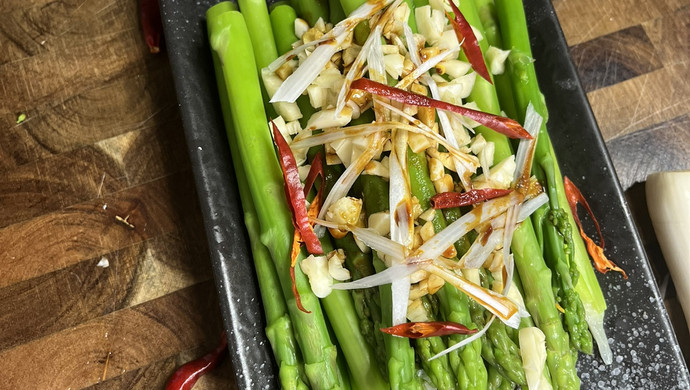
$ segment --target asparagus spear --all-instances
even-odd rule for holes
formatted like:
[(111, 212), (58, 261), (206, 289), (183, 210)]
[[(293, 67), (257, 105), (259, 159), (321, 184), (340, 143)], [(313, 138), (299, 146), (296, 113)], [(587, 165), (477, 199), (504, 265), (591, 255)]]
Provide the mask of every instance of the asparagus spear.
[[(486, 369), (482, 361), (481, 355), (482, 343), (481, 339), (477, 339), (467, 346), (449, 353), (449, 359), (461, 389), (482, 389), (486, 387)], [(408, 170), (410, 178), (411, 194), (417, 198), (422, 209), (427, 209), (431, 206), (430, 199), (436, 192), (429, 176), (426, 158), (423, 152), (417, 154), (408, 149)], [(445, 284), (437, 294), (441, 305), (441, 309), (446, 320), (460, 323), (470, 328), (477, 326), (471, 321), (467, 296), (452, 286)], [(435, 231), (439, 232), (446, 227), (446, 221), (442, 213), (437, 212), (433, 222)], [(453, 344), (462, 341), (466, 336), (455, 335), (450, 338)]]
[(516, 384), (511, 381), (500, 373), (500, 371), (494, 366), (490, 366), (488, 370), (488, 376), (489, 380), (487, 389), (492, 390), (511, 390), (516, 388)]
[[(252, 250), (252, 255), (261, 293), (263, 306), (267, 322), (266, 333), (273, 350), (279, 370), (279, 378), (283, 389), (306, 389), (302, 359), (298, 351), (292, 325), (280, 287), (279, 281), (268, 250), (258, 239), (260, 229), (253, 200), (248, 186), (244, 168), (241, 160), (237, 159), (234, 165), (235, 172), (244, 213), (244, 219)], [(231, 151), (234, 155), (238, 155), (237, 146), (224, 79), (217, 54), (212, 52), (222, 111), (225, 121), (227, 134)], [(221, 2), (208, 10), (206, 14), (209, 27), (209, 33), (218, 26), (218, 17), (224, 12), (236, 10), (236, 6), (229, 2)]]
[(270, 19), (277, 52), (281, 54), (286, 52), (292, 49), (292, 44), (298, 40), (298, 38), (295, 34), (294, 22), (297, 17), (295, 10), (289, 5), (285, 4), (281, 4), (272, 9), (270, 13)]
[[(526, 106), (530, 100), (539, 114), (545, 115), (547, 111), (543, 97), (540, 93), (532, 58), (524, 11), (521, 0), (497, 0), (499, 22), (501, 26), (503, 39), (506, 47), (511, 49), (508, 63), (514, 88), (515, 101), (518, 108)], [(602, 359), (608, 364), (612, 359), (611, 353), (603, 327), (603, 318), (606, 307), (604, 297), (589, 259), (584, 243), (578, 235), (573, 235), (572, 259), (579, 275), (578, 281), (573, 281), (575, 289), (583, 304), (587, 323), (597, 342)], [(553, 209), (559, 209), (555, 205), (561, 205), (567, 216), (568, 224), (572, 230), (577, 228), (571, 212), (567, 204), (562, 178), (548, 134), (544, 125), (540, 131), (539, 142), (535, 155), (543, 156), (550, 155), (553, 162), (553, 184), (556, 196), (551, 199)]]
[[(562, 326), (551, 286), (551, 271), (546, 265), (531, 222), (527, 219), (515, 230), (511, 244), (517, 269), (522, 280), (526, 295), (525, 300), (526, 306), (536, 323), (545, 334), (547, 339), (548, 362), (555, 388), (579, 388), (579, 381), (575, 368), (575, 363), (569, 349), (568, 336)], [(494, 86), (482, 78), (477, 78), (468, 100), (476, 102), (480, 110), (495, 114), (500, 114), (500, 108)], [(480, 125), (476, 130), (495, 145), (494, 159), (499, 162), (512, 154), (510, 145), (506, 137)], [(459, 8), (469, 23), (483, 34), (479, 17), (473, 2), (465, 1), (459, 3)], [(502, 0), (498, 0), (497, 4), (501, 26), (503, 26), (503, 20), (500, 15), (509, 16), (505, 8), (501, 7)], [(482, 51), (486, 51), (486, 42), (481, 41)], [(521, 112), (527, 108), (528, 100)], [(522, 24), (526, 27), (526, 21)]]
[[(297, 308), (292, 291), (292, 282), (289, 275), (289, 258), (293, 229), (289, 209), (284, 197), (282, 173), (278, 164), (270, 135), (266, 128), (267, 122), (262, 99), (260, 86), (248, 31), (242, 15), (234, 10), (220, 14), (218, 24), (208, 25), (211, 30), (211, 46), (218, 54), (225, 78), (239, 154), (244, 166), (253, 168), (246, 170), (247, 182), (254, 200), (261, 230), (260, 239), (270, 252), (296, 332), (296, 336), (305, 361), (305, 371), (313, 388), (326, 389), (340, 388), (343, 384), (343, 376), (336, 363), (336, 348), (331, 341), (318, 300), (312, 293), (305, 276), (297, 266), (295, 270), (295, 283), (303, 305), (311, 313), (304, 313)], [(238, 57), (244, 60), (235, 61)]]
[[(413, 389), (421, 389), (421, 383), (416, 374), (414, 351), (408, 339), (385, 334), (383, 336), (387, 354), (387, 364), (390, 388), (394, 390)], [(388, 183), (378, 176), (366, 175), (361, 175), (359, 179), (362, 183), (361, 189), (364, 209), (368, 215), (388, 210), (388, 202), (389, 194)], [(391, 296), (391, 285), (384, 285), (379, 287), (382, 314), (383, 318), (382, 325), (387, 327), (392, 325)], [(376, 272), (380, 272), (386, 269), (385, 263), (373, 252), (372, 260)]]
[[(448, 356), (445, 355), (430, 361), (430, 358), (448, 348), (441, 337), (429, 337), (415, 340), (415, 350), (420, 359), (422, 367), (429, 377), (436, 388), (440, 390), (449, 389), (455, 389), (456, 378), (450, 368)], [(436, 316), (433, 311), (429, 296), (426, 296), (421, 299), (429, 321), (436, 321)]]

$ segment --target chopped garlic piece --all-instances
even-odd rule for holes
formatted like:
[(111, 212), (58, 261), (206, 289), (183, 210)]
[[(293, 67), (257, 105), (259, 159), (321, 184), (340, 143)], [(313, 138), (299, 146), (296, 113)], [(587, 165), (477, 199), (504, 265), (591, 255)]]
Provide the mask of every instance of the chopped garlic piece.
[(294, 22), (294, 30), (295, 36), (296, 36), (301, 39), (304, 34), (309, 30), (309, 25), (305, 20), (300, 18), (296, 18)]
[(385, 178), (389, 178), (390, 170), (388, 164), (388, 156), (386, 156), (380, 162), (375, 160), (370, 161), (365, 167), (363, 171), (364, 174), (373, 175), (379, 176)]
[(337, 249), (339, 250), (334, 250), (328, 253), (327, 257), (328, 261), (328, 271), (331, 277), (336, 280), (341, 281), (347, 280), (351, 278), (349, 270), (343, 268), (343, 264), (345, 260), (345, 255), (343, 249)]
[(323, 298), (329, 295), (332, 289), (333, 281), (328, 269), (328, 264), (326, 256), (317, 256), (311, 255), (300, 262), (300, 269), (307, 275), (312, 290), (317, 297)]
[(427, 289), (429, 293), (430, 294), (435, 294), (444, 284), (445, 282), (441, 277), (431, 274), (427, 280)]
[(444, 176), (440, 179), (433, 182), (437, 193), (452, 192), (454, 188), (453, 179), (452, 181), (452, 176), (448, 174), (444, 174)]
[(414, 153), (418, 153), (429, 148), (433, 146), (432, 141), (426, 136), (422, 134), (414, 133), (409, 133), (408, 136), (408, 144), (410, 148)]
[(482, 134), (477, 134), (472, 140), (470, 144), (470, 150), (476, 155), (478, 155), (484, 148), (487, 144), (487, 142), (485, 139)]
[(433, 221), (435, 217), (436, 211), (434, 208), (429, 208), (429, 209), (422, 213), (419, 217), (421, 219), (425, 221), (429, 222)]
[(476, 79), (476, 71), (451, 80), (450, 82), (438, 83), (438, 87), (441, 100), (454, 104), (461, 105), (463, 99), (467, 98), (471, 92)]
[(429, 172), (430, 179), (433, 181), (441, 179), (445, 173), (444, 167), (442, 162), (439, 158), (431, 157), (428, 162)]
[(415, 17), (419, 33), (425, 37), (427, 43), (433, 46), (440, 40), (443, 31), (446, 24), (446, 19), (444, 13), (441, 11), (432, 9), (429, 5), (415, 8)]
[(335, 117), (335, 108), (318, 111), (310, 117), (306, 128), (309, 130), (313, 130), (334, 127), (341, 127), (350, 122), (352, 114), (352, 110), (349, 106), (345, 106), (339, 116)]
[(299, 165), (298, 170), (300, 181), (304, 182), (305, 181), (310, 169), (311, 169), (311, 165), (307, 164), (307, 165), (300, 166)]
[(368, 227), (372, 229), (382, 236), (387, 236), (390, 232), (390, 216), (388, 211), (375, 213), (370, 215), (368, 219)]
[(505, 70), (505, 62), (508, 57), (510, 53), (510, 50), (503, 50), (494, 46), (490, 46), (486, 53), (486, 59), (489, 64), (489, 69), (492, 74), (497, 75), (502, 74)]
[(429, 321), (425, 307), (420, 299), (415, 299), (408, 305), (407, 312), (407, 318), (412, 322), (424, 322)]
[(473, 186), (478, 189), (485, 188), (491, 188), (506, 189), (510, 188), (516, 166), (513, 154), (502, 161), (495, 165), (490, 170), (490, 179), (484, 174), (479, 175), (473, 182)]
[(384, 56), (385, 71), (394, 79), (399, 79), (403, 71), (404, 56), (398, 53), (394, 54), (389, 54)]
[(432, 238), (435, 234), (435, 230), (434, 229), (433, 224), (431, 221), (427, 221), (422, 227), (419, 232), (422, 239), (425, 242)]
[(486, 172), (487, 179), (490, 179), (491, 175), (490, 174), (490, 168), (493, 164), (495, 145), (493, 142), (488, 142), (486, 146), (479, 152), (478, 156), (483, 172)]
[(362, 207), (362, 200), (354, 197), (344, 197), (335, 201), (329, 208), (326, 214), (326, 220), (332, 222), (339, 224), (349, 224), (354, 225), (357, 223)]
[(452, 59), (441, 62), (440, 65), (443, 65), (444, 73), (448, 75), (454, 79), (465, 75), (469, 72), (471, 68), (471, 64), (468, 62), (462, 61), (455, 59)]
[(446, 30), (441, 33), (441, 36), (436, 46), (442, 50), (452, 50), (456, 48), (459, 44), (456, 33), (452, 29), (450, 30)]
[(423, 280), (427, 278), (428, 278), (429, 274), (427, 271), (420, 269), (411, 274), (410, 277), (410, 283), (413, 284), (418, 283)]

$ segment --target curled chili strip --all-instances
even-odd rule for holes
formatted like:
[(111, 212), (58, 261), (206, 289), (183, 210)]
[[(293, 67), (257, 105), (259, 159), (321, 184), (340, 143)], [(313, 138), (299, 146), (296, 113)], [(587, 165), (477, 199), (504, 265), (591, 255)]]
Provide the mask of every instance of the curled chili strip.
[(493, 84), (486, 65), (480, 46), (472, 28), (458, 8), (452, 0), (449, 1), (455, 17), (453, 19), (450, 14), (446, 13), (447, 17), (452, 25), (459, 42), (462, 42), (461, 46), (463, 51), (470, 63), (473, 69), (483, 78), (491, 84)]
[(145, 40), (151, 53), (155, 54), (160, 52), (160, 43), (162, 35), (162, 23), (158, 1), (159, 0), (141, 0), (140, 5), (140, 19)]
[(381, 328), (380, 330), (385, 333), (397, 336), (416, 339), (421, 338), (459, 334), (463, 334), (464, 335), (476, 333), (477, 329), (469, 329), (465, 326), (459, 323), (444, 321), (437, 321), (433, 322), (409, 322), (386, 328)]
[(322, 184), (323, 186), (324, 176), (323, 164), (322, 155), (319, 151), (314, 158), (311, 165), (310, 169), (304, 183), (304, 192), (305, 198), (309, 191), (314, 184), (317, 177), (320, 176), (322, 180)]
[(190, 390), (201, 376), (210, 371), (220, 363), (226, 354), (227, 350), (227, 341), (226, 334), (223, 332), (221, 336), (221, 340), (219, 344), (214, 350), (199, 358), (183, 365), (176, 370), (167, 382), (165, 390)]
[(295, 159), (289, 146), (273, 121), (271, 121), (274, 141), (278, 149), (280, 165), (283, 173), (286, 194), (293, 213), (293, 223), (300, 233), (309, 253), (316, 254), (322, 254), (323, 250), (319, 241), (308, 219), (306, 207), (306, 202)]
[(351, 88), (366, 91), (376, 95), (385, 97), (398, 102), (416, 106), (429, 107), (451, 111), (464, 116), (511, 138), (517, 138), (532, 139), (531, 135), (517, 122), (511, 119), (471, 109), (430, 98), (426, 96), (417, 94), (392, 87), (367, 79), (361, 78), (356, 80), (352, 83)]
[(452, 192), (440, 193), (435, 195), (430, 198), (431, 204), (434, 209), (443, 209), (470, 205), (503, 196), (508, 194), (513, 190), (507, 189), (498, 189), (489, 188), (485, 189), (473, 189), (464, 193)]
[[(603, 251), (604, 241), (599, 224), (585, 198), (576, 186), (566, 177), (564, 177), (564, 184), (566, 196), (575, 221), (578, 226), (581, 236), (585, 241), (588, 252), (592, 258), (596, 269), (602, 273), (606, 273), (611, 270), (621, 273), (626, 280), (627, 276), (625, 271), (619, 267), (605, 256)], [(577, 203), (581, 203), (591, 218), (595, 225), (600, 238), (601, 246), (597, 245), (592, 239), (587, 236), (582, 227), (580, 220), (577, 215)]]

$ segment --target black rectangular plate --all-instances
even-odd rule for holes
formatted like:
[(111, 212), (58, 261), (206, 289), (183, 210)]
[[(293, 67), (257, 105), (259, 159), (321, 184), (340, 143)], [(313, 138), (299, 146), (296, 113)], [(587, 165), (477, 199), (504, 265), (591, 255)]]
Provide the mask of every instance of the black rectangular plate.
[[(568, 49), (550, 0), (527, 1), (526, 10), (537, 74), (549, 111), (548, 128), (563, 172), (581, 188), (602, 224), (608, 256), (629, 273), (629, 280), (624, 280), (617, 274), (598, 275), (608, 304), (605, 326), (613, 351), (614, 363), (607, 366), (596, 356), (579, 356), (578, 367), (583, 389), (690, 389), (690, 376), (679, 347), (603, 140), (568, 53)], [(212, 62), (206, 36), (205, 11), (218, 1), (161, 0), (165, 37), (206, 230), (217, 287), (226, 328), (238, 387), (242, 389), (278, 389), (277, 372), (268, 342), (263, 331), (265, 324), (245, 230), (218, 100)]]

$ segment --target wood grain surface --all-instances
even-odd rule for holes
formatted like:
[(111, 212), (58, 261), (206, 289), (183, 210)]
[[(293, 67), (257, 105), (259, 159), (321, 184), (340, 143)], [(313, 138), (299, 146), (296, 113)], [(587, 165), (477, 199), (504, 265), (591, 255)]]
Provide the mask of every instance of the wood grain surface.
[[(222, 328), (203, 229), (166, 53), (151, 55), (142, 38), (136, 0), (7, 0), (0, 2), (0, 138), (0, 350), (1, 389), (160, 389), (176, 366), (215, 346)], [(670, 169), (690, 169), (690, 47), (690, 0), (553, 0), (572, 54), (624, 188), (631, 187), (630, 198), (638, 222), (647, 227), (639, 194), (640, 184), (648, 173)], [(200, 381), (195, 389), (232, 388), (231, 370), (227, 363)], [(670, 287), (667, 301), (675, 319), (682, 317)], [(657, 268), (664, 279), (663, 259)], [(28, 118), (16, 124), (20, 113)]]

